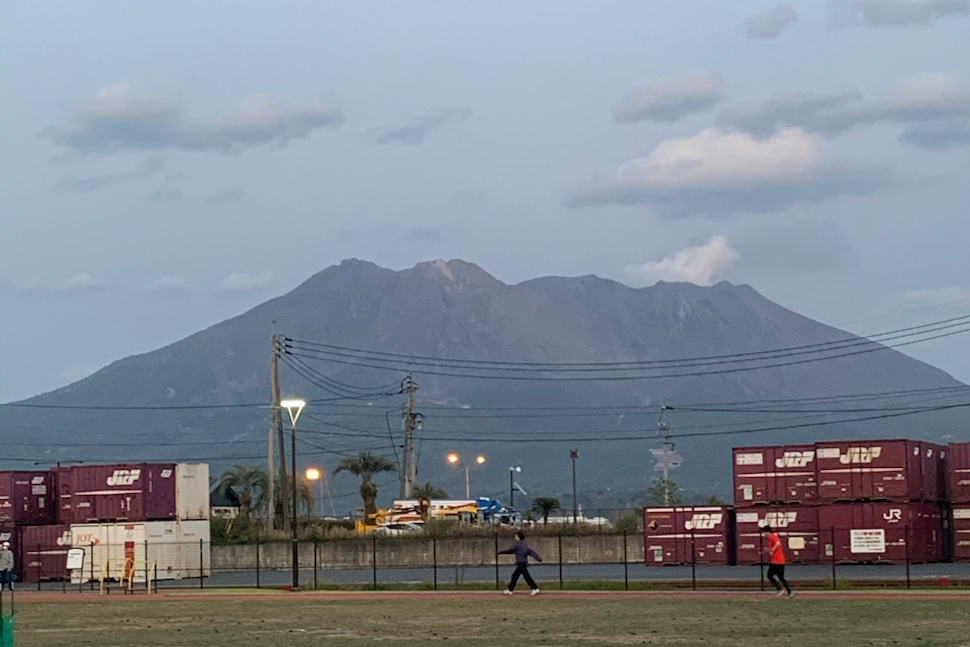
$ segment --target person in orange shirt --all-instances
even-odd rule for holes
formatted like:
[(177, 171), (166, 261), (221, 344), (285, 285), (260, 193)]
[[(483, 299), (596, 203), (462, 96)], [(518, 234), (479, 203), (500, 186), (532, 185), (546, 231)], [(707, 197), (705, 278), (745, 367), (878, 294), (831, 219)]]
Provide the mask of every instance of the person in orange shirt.
[(786, 560), (783, 549), (781, 539), (777, 533), (775, 533), (769, 525), (765, 525), (762, 529), (768, 535), (768, 552), (769, 560), (768, 579), (775, 587), (778, 592), (777, 596), (780, 597), (787, 594), (788, 599), (794, 596), (784, 575)]

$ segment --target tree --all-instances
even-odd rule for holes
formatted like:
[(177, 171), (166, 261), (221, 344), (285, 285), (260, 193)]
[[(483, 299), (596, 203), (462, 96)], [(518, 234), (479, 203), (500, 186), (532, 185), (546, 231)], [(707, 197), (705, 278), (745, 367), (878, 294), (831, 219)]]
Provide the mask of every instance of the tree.
[(255, 504), (264, 494), (266, 479), (265, 471), (261, 471), (258, 467), (236, 464), (231, 468), (225, 471), (221, 476), (219, 482), (219, 491), (224, 494), (229, 487), (237, 494), (240, 504), (240, 514), (248, 520)]
[[(291, 475), (287, 479), (286, 485), (287, 501), (282, 500), (284, 488), (281, 483), (280, 474), (276, 473), (274, 477), (274, 515), (280, 519), (284, 506), (288, 513), (292, 514), (292, 501), (290, 491), (292, 487)], [(313, 509), (315, 501), (310, 483), (302, 476), (297, 477), (297, 495), (298, 511), (304, 511), (308, 517)], [(259, 495), (254, 504), (255, 508), (262, 510), (267, 507), (268, 483), (268, 478), (266, 470), (261, 468), (255, 468), (260, 474), (260, 487)]]
[(542, 516), (544, 524), (548, 522), (548, 518), (552, 512), (561, 508), (560, 500), (550, 497), (538, 497), (533, 500), (532, 507), (532, 511)]
[(675, 482), (670, 479), (665, 479), (661, 478), (654, 481), (648, 491), (651, 505), (665, 506), (678, 505), (682, 505), (682, 499), (679, 493), (679, 488)]
[(350, 472), (361, 478), (360, 494), (364, 503), (365, 515), (369, 516), (376, 513), (376, 498), (378, 491), (378, 487), (373, 481), (373, 477), (376, 473), (397, 471), (397, 467), (388, 457), (381, 455), (374, 455), (370, 451), (361, 452), (355, 457), (342, 458), (334, 471), (334, 475), (344, 470)]
[(429, 499), (427, 500), (447, 498), (448, 496), (447, 492), (441, 488), (433, 485), (429, 482), (424, 485), (419, 485), (414, 488), (412, 494), (417, 500)]

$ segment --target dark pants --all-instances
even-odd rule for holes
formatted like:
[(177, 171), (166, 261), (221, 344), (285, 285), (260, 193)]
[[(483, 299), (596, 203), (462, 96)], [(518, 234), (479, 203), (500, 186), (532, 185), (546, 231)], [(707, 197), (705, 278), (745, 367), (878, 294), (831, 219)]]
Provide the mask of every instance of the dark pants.
[(538, 588), (535, 582), (530, 575), (527, 564), (522, 563), (518, 563), (509, 583), (508, 588), (509, 591), (513, 591), (517, 583), (520, 576), (524, 577), (525, 581), (530, 588), (534, 590)]
[(5, 587), (12, 591), (13, 589), (14, 576), (12, 571), (6, 570), (2, 570), (0, 573), (0, 592)]
[(785, 565), (771, 564), (768, 569), (767, 574), (769, 580), (774, 586), (776, 590), (781, 591), (783, 586), (786, 592), (791, 593), (790, 587), (784, 575)]

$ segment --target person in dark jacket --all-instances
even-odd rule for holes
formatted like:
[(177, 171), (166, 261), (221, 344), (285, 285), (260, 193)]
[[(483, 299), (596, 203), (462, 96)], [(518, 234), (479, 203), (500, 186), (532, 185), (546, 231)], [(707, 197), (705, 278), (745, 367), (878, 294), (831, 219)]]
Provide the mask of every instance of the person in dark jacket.
[(13, 579), (14, 558), (13, 554), (10, 550), (10, 544), (4, 541), (0, 546), (0, 593), (6, 586), (13, 592)]
[(525, 534), (520, 531), (516, 533), (516, 543), (511, 547), (498, 553), (499, 554), (514, 554), (515, 558), (516, 566), (507, 589), (504, 592), (505, 595), (512, 595), (518, 580), (520, 576), (524, 577), (525, 581), (531, 588), (531, 595), (537, 595), (540, 591), (537, 585), (531, 576), (528, 570), (528, 560), (530, 556), (540, 563), (542, 562), (541, 557), (525, 543)]

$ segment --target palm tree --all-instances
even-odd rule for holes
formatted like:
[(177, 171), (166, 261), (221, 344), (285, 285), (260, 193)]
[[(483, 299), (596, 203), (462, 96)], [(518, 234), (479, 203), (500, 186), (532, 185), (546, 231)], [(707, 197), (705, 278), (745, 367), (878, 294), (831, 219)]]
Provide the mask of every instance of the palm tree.
[(413, 497), (419, 500), (427, 499), (429, 500), (447, 498), (448, 496), (447, 492), (441, 488), (433, 485), (429, 482), (424, 485), (418, 485), (412, 490)]
[[(286, 488), (288, 496), (285, 502), (282, 498), (284, 489), (281, 484), (280, 474), (276, 473), (274, 477), (274, 496), (275, 500), (274, 513), (278, 518), (285, 505), (287, 513), (292, 513), (292, 500), (288, 492), (292, 486), (291, 476), (287, 478)], [(298, 509), (305, 512), (309, 516), (315, 501), (310, 483), (302, 476), (298, 476), (297, 487)], [(266, 470), (261, 468), (253, 468), (259, 472), (259, 479), (260, 487), (259, 494), (254, 503), (254, 508), (262, 510), (267, 507), (268, 488), (266, 486), (268, 479)]]
[(561, 508), (560, 500), (550, 497), (538, 497), (533, 500), (532, 510), (543, 517), (543, 524), (548, 523), (548, 518), (552, 512)]
[(239, 513), (248, 519), (254, 507), (254, 502), (262, 497), (266, 480), (265, 475), (258, 467), (236, 464), (231, 468), (225, 471), (221, 476), (219, 482), (219, 491), (224, 494), (227, 489), (231, 488), (238, 496), (241, 508)]
[(334, 474), (344, 471), (348, 471), (360, 477), (362, 482), (359, 491), (364, 503), (365, 515), (369, 516), (375, 514), (377, 510), (376, 503), (376, 498), (378, 491), (377, 485), (373, 481), (373, 477), (376, 473), (397, 471), (397, 466), (388, 457), (381, 455), (374, 455), (370, 451), (361, 452), (356, 456), (342, 459), (334, 470)]

